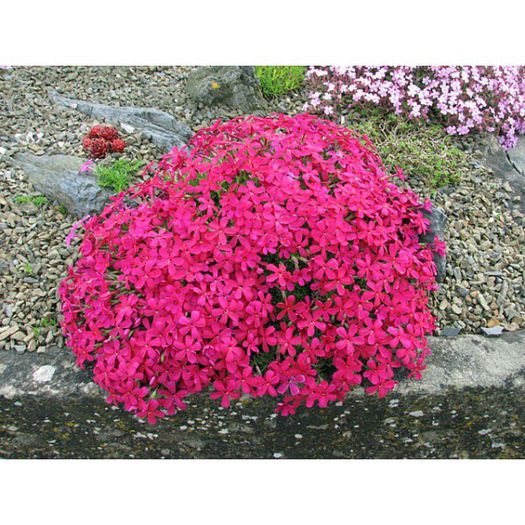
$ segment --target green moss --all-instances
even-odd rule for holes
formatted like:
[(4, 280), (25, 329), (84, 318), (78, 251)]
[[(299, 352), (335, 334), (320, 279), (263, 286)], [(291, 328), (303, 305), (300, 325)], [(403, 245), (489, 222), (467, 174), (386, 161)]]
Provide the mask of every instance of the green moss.
[(395, 171), (396, 167), (400, 167), (407, 176), (421, 177), (429, 187), (435, 188), (451, 184), (456, 184), (461, 180), (462, 174), (469, 166), (469, 158), (467, 153), (458, 148), (456, 139), (446, 134), (442, 127), (436, 124), (408, 120), (378, 108), (367, 108), (358, 110), (352, 110), (346, 117), (345, 125), (361, 134), (367, 135), (377, 150), (388, 170)]
[(260, 82), (263, 95), (268, 98), (276, 97), (297, 89), (301, 86), (304, 80), (305, 70), (305, 66), (256, 66), (255, 72)]

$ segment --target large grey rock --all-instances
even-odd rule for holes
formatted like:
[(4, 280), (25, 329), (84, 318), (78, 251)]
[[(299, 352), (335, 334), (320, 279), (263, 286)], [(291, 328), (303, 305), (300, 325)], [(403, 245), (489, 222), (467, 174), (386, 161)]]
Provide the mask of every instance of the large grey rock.
[(515, 148), (507, 151), (503, 150), (497, 138), (493, 135), (486, 135), (481, 141), (480, 147), (484, 157), (484, 164), (495, 173), (493, 174), (509, 184), (514, 195), (521, 197), (520, 206), (521, 211), (525, 213), (525, 137), (520, 137)]
[[(429, 228), (425, 234), (419, 237), (421, 242), (432, 243), (435, 236), (438, 236), (440, 240), (445, 240), (445, 230), (447, 222), (447, 216), (441, 208), (433, 206), (431, 213), (423, 209), (423, 213), (426, 218), (430, 220)], [(443, 282), (446, 274), (446, 256), (441, 256), (435, 252), (434, 256), (434, 260), (437, 270), (436, 278), (438, 282)]]
[(38, 156), (28, 153), (18, 153), (13, 159), (14, 164), (24, 170), (25, 174), (36, 189), (50, 199), (64, 205), (69, 212), (78, 217), (83, 217), (88, 214), (100, 212), (107, 203), (112, 192), (106, 188), (102, 188), (97, 184), (95, 175), (91, 173), (79, 173), (79, 169), (85, 160), (79, 157), (64, 155), (48, 155)]
[(91, 117), (104, 120), (115, 125), (121, 125), (127, 130), (136, 130), (155, 144), (167, 151), (174, 147), (183, 147), (192, 136), (193, 132), (188, 126), (169, 114), (154, 108), (132, 107), (116, 107), (95, 103), (88, 102), (63, 96), (53, 90), (49, 90), (49, 94), (55, 103), (60, 106), (75, 109)]
[(254, 72), (254, 68), (250, 66), (211, 66), (198, 68), (191, 73), (187, 81), (187, 91), (191, 99), (207, 106), (221, 105), (239, 109), (246, 113), (265, 107), (265, 102), (260, 88), (260, 84)]

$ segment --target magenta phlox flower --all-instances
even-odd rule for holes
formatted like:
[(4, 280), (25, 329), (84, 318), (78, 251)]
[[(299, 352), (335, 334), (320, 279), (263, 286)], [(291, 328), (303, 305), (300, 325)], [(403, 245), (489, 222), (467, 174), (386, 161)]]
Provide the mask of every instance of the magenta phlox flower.
[[(420, 244), (419, 237), (429, 227), (422, 211), (429, 209), (412, 191), (396, 186), (396, 177), (388, 175), (370, 143), (343, 127), (309, 114), (290, 116), (277, 114), (267, 117), (243, 116), (197, 131), (187, 148), (174, 149), (148, 169), (148, 178), (114, 198), (100, 214), (77, 221), (67, 238), (68, 245), (82, 226), (83, 230), (77, 256), (60, 285), (62, 330), (80, 368), (90, 364), (94, 381), (108, 393), (107, 402), (119, 405), (151, 423), (185, 408), (187, 398), (204, 390), (225, 409), (243, 396), (275, 398), (276, 410), (283, 415), (292, 414), (302, 405), (322, 408), (343, 399), (352, 388), (361, 387), (369, 394), (384, 396), (396, 386), (395, 370), (405, 370), (412, 378), (420, 378), (430, 351), (425, 337), (434, 330), (435, 322), (428, 306), (428, 293), (436, 289), (433, 254), (445, 250), (442, 239)], [(387, 70), (378, 70), (367, 86), (346, 92), (362, 99), (390, 96), (387, 89), (368, 90), (379, 79), (387, 79)], [(423, 88), (410, 91), (419, 101), (411, 108), (423, 115), (430, 95)], [(409, 67), (389, 80), (397, 85), (411, 80)], [(339, 87), (334, 81), (328, 94), (336, 101)], [(320, 107), (329, 99), (319, 96)]]

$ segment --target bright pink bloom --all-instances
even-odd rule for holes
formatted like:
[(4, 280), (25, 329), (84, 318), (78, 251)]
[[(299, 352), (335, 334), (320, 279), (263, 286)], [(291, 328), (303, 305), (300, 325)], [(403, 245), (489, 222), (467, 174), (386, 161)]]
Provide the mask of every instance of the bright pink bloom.
[(88, 159), (83, 163), (79, 169), (79, 173), (86, 173), (91, 172), (93, 168), (95, 165), (94, 161), (92, 159)]
[[(148, 170), (151, 178), (114, 198), (101, 214), (79, 222), (68, 237), (68, 243), (82, 223), (85, 231), (77, 259), (60, 286), (63, 316), (62, 329), (80, 367), (92, 361), (94, 381), (108, 392), (108, 400), (152, 422), (185, 407), (184, 398), (206, 389), (225, 408), (242, 395), (284, 397), (276, 403), (280, 414), (293, 414), (300, 405), (324, 407), (343, 398), (350, 389), (361, 384), (368, 393), (382, 396), (395, 386), (394, 369), (403, 368), (418, 379), (429, 351), (425, 336), (434, 329), (434, 320), (429, 310), (427, 293), (435, 288), (433, 249), (443, 249), (439, 240), (427, 246), (417, 241), (429, 224), (422, 214), (423, 205), (412, 191), (399, 188), (385, 172), (375, 152), (352, 131), (310, 115), (237, 118), (199, 131), (186, 149), (174, 149)], [(98, 128), (96, 135), (110, 136), (112, 132)]]

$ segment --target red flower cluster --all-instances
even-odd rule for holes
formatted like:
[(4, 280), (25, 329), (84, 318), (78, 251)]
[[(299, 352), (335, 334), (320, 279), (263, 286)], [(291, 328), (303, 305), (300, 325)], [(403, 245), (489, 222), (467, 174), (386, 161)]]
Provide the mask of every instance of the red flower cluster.
[(63, 314), (62, 329), (81, 366), (94, 361), (94, 381), (109, 393), (108, 402), (117, 403), (151, 422), (184, 407), (184, 397), (211, 388), (211, 397), (227, 407), (242, 395), (281, 397), (276, 409), (283, 415), (294, 413), (299, 404), (323, 406), (340, 399), (355, 385), (363, 385), (368, 393), (383, 396), (396, 385), (397, 369), (407, 369), (411, 377), (419, 378), (429, 351), (425, 336), (434, 329), (434, 320), (427, 306), (427, 291), (435, 289), (433, 246), (420, 245), (419, 237), (429, 226), (416, 195), (393, 184), (372, 148), (348, 129), (310, 115), (237, 118), (199, 131), (190, 142), (191, 149), (173, 150), (158, 163), (154, 177), (118, 196), (100, 215), (87, 220), (79, 258), (60, 286)]
[(103, 158), (110, 152), (116, 152), (120, 153), (124, 151), (126, 144), (120, 137), (118, 132), (115, 128), (108, 126), (94, 125), (82, 141), (83, 146), (93, 158)]

